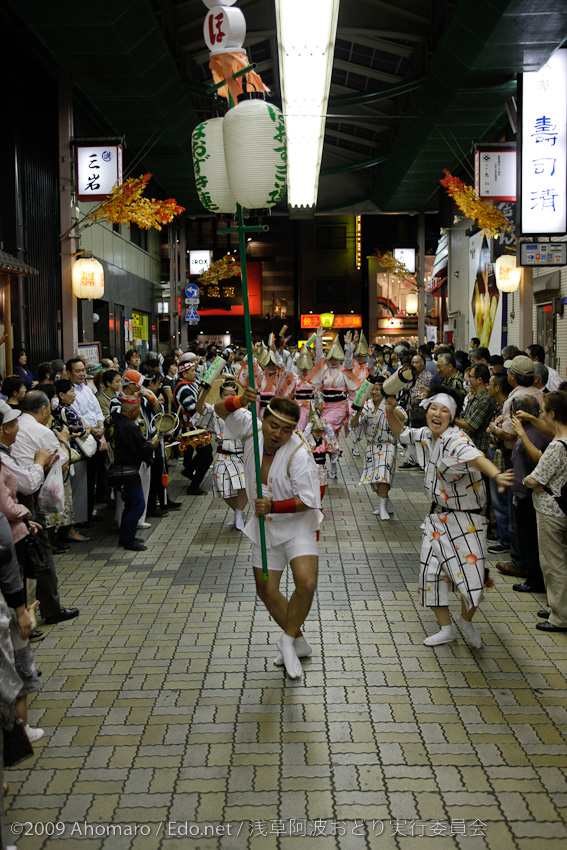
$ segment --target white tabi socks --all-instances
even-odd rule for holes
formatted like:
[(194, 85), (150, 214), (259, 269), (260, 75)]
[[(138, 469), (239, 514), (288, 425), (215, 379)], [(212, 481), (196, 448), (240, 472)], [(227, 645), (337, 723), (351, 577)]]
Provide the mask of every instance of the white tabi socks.
[(302, 677), (302, 670), (301, 663), (294, 649), (294, 638), (284, 633), (283, 632), (278, 642), (278, 647), (282, 656), (286, 671), (288, 675), (291, 679), (296, 679)]
[[(294, 649), (298, 658), (304, 658), (312, 656), (312, 649), (305, 639), (306, 638), (302, 635), (294, 639)], [(285, 663), (282, 654), (280, 653), (274, 660), (274, 665), (281, 666)]]
[(373, 512), (374, 515), (378, 515), (381, 520), (390, 520), (390, 516), (387, 507), (388, 499), (386, 498), (379, 497), (379, 508)]
[(336, 479), (337, 475), (336, 461), (332, 460), (331, 459), (330, 466), (330, 471), (329, 478), (332, 479)]
[(386, 497), (386, 508), (389, 514), (390, 513), (394, 513), (394, 508), (389, 498), (390, 497)]
[(424, 645), (429, 646), (434, 646), (452, 642), (457, 639), (457, 633), (454, 626), (452, 624), (447, 626), (441, 626), (440, 631), (435, 634), (430, 636), (423, 641)]
[(245, 515), (243, 510), (236, 508), (235, 511), (234, 526), (240, 531), (244, 531), (245, 522), (245, 518), (244, 520)]
[(464, 619), (461, 614), (457, 620), (457, 624), (462, 632), (467, 643), (472, 647), (477, 649), (482, 647), (482, 639), (479, 633), (473, 623)]

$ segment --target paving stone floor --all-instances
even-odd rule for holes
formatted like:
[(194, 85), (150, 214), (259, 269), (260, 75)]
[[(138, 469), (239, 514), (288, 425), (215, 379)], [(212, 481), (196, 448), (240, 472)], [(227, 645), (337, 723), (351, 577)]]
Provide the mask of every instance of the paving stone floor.
[[(47, 637), (35, 650), (43, 687), (30, 703), (30, 722), (47, 730), (32, 759), (8, 773), (7, 820), (12, 825), (27, 823), (18, 849), (167, 850), (238, 850), (242, 848), (339, 850), (444, 847), (535, 850), (567, 846), (567, 635), (545, 635), (534, 628), (544, 598), (513, 592), (512, 580), (496, 574), (476, 621), (485, 646), (471, 651), (463, 640), (434, 649), (422, 646), (423, 637), (435, 630), (433, 613), (418, 607), (416, 589), (421, 522), (427, 509), (420, 472), (398, 472), (391, 497), (397, 512), (388, 524), (371, 515), (377, 498), (358, 484), (361, 466), (346, 445), (337, 480), (328, 488), (321, 539), (319, 589), (305, 630), (315, 652), (304, 664), (303, 680), (291, 681), (273, 663), (278, 630), (255, 599), (250, 566), (251, 544), (225, 524), (228, 512), (223, 502), (185, 496), (184, 509), (154, 524), (146, 533), (148, 552), (132, 553), (118, 549), (110, 515), (94, 529), (90, 543), (74, 546), (57, 561), (64, 602), (81, 608), (78, 620), (46, 629)], [(183, 494), (184, 480), (174, 468), (172, 496)]]

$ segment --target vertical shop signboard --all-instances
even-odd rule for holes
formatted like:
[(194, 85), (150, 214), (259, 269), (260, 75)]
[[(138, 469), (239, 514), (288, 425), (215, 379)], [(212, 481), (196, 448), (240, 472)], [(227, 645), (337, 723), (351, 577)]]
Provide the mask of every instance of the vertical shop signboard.
[(519, 193), (521, 200), (521, 232), (526, 235), (537, 236), (561, 235), (567, 233), (567, 49), (561, 49), (556, 51), (540, 71), (521, 74), (520, 97), (521, 117), (520, 128), (520, 169), (521, 189)]
[(93, 145), (87, 146), (79, 145), (76, 150), (77, 180), (77, 200), (82, 201), (104, 200), (111, 194), (114, 186), (121, 183), (123, 178), (122, 169), (122, 147), (118, 145)]

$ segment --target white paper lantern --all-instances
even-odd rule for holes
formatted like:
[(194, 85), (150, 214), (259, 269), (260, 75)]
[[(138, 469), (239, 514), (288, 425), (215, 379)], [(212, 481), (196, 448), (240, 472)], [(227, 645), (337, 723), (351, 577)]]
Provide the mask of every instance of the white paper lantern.
[(104, 294), (104, 269), (101, 263), (92, 256), (85, 256), (77, 259), (73, 265), (72, 274), (72, 285), (73, 293), (77, 298), (84, 299), (100, 299)]
[(238, 105), (228, 111), (224, 119), (223, 131), (226, 165), (230, 189), (237, 202), (246, 209), (260, 209), (272, 207), (282, 199), (285, 193), (287, 176), (287, 152), (284, 120), (281, 110), (261, 99), (242, 100)]
[(409, 292), (406, 297), (406, 313), (410, 315), (416, 314), (418, 311), (419, 302), (418, 301), (418, 295), (414, 292)]
[(228, 8), (223, 3), (211, 7), (205, 18), (203, 32), (205, 41), (212, 55), (228, 52), (241, 51), (246, 35), (246, 23), (242, 11), (238, 8)]
[(192, 153), (197, 192), (201, 202), (206, 209), (216, 213), (236, 213), (236, 201), (230, 189), (226, 169), (223, 136), (223, 123), (225, 119), (219, 117), (207, 120), (197, 126), (192, 135)]
[(506, 254), (498, 257), (494, 264), (494, 269), (496, 284), (498, 289), (503, 292), (515, 292), (518, 288), (520, 284), (521, 272), (521, 268), (517, 267), (515, 255)]

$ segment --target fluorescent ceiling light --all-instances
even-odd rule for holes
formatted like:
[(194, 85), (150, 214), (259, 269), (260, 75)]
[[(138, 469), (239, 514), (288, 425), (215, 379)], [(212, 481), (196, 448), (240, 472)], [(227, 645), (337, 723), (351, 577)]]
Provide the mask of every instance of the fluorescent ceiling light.
[(340, 0), (275, 0), (282, 102), (287, 134), (288, 180), (288, 203), (291, 208), (310, 208), (316, 205), (328, 99), (330, 87), (339, 5)]

